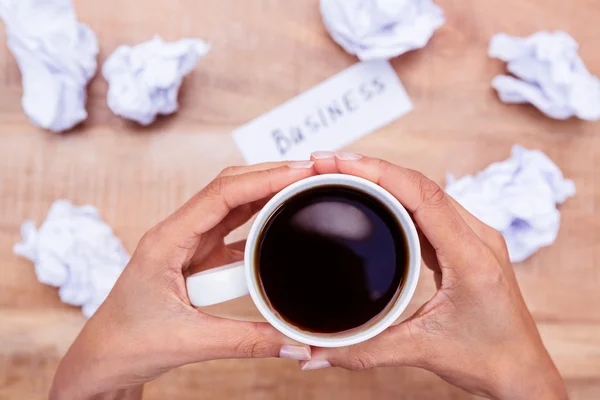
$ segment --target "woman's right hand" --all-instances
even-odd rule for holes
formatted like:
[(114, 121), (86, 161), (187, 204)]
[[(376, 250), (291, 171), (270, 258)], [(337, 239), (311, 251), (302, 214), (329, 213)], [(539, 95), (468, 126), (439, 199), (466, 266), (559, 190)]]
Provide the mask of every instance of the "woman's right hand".
[(437, 293), (410, 318), (366, 342), (345, 348), (330, 349), (318, 348), (313, 349), (311, 362), (303, 362), (303, 370), (331, 366), (355, 370), (381, 366), (416, 366), (432, 371), (447, 381), (472, 393), (500, 399), (566, 399), (567, 395), (561, 378), (543, 344), (534, 321), (522, 297), (502, 236), (469, 213), (434, 183), (418, 172), (393, 165), (384, 161), (349, 153), (318, 152), (313, 154), (314, 168), (319, 173), (342, 173), (358, 176), (379, 184), (397, 198), (410, 212), (420, 231), (425, 263), (433, 270), (437, 288)]

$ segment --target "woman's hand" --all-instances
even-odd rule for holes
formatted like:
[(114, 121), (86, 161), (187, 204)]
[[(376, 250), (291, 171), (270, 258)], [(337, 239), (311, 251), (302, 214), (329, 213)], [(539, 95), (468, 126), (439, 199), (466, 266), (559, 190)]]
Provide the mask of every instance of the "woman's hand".
[(408, 209), (420, 229), (424, 261), (433, 270), (438, 292), (409, 319), (366, 342), (351, 347), (335, 349), (313, 349), (311, 362), (302, 362), (304, 369), (332, 366), (356, 370), (379, 366), (414, 366), (430, 370), (449, 382), (470, 392), (500, 399), (567, 399), (562, 379), (544, 347), (533, 319), (524, 302), (502, 236), (467, 212), (436, 184), (417, 172), (399, 167), (386, 162), (349, 153), (318, 152), (313, 154), (314, 168), (319, 173), (345, 173), (365, 178), (384, 187)]
[(289, 164), (275, 163), (226, 169), (211, 183), (172, 215), (145, 234), (124, 271), (104, 303), (88, 322), (62, 361), (57, 371), (51, 392), (51, 399), (86, 399), (103, 393), (133, 398), (141, 396), (141, 385), (178, 366), (212, 359), (262, 357), (283, 357), (304, 360), (310, 359), (310, 348), (293, 343), (268, 324), (234, 321), (203, 314), (191, 306), (187, 294), (184, 277), (193, 272), (215, 266), (228, 264), (243, 258), (243, 244), (224, 245), (224, 236), (251, 218), (271, 196), (295, 181), (314, 175), (312, 163), (306, 161)]

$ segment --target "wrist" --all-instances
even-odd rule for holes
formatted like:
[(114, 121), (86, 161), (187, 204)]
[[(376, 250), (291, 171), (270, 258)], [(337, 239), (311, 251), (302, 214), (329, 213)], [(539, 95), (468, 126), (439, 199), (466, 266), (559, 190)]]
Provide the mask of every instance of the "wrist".
[(93, 397), (94, 400), (141, 400), (143, 391), (143, 385), (139, 385), (106, 393), (104, 393)]
[(86, 393), (85, 391), (73, 390), (68, 386), (59, 386), (53, 385), (50, 392), (49, 399), (52, 400), (63, 400), (76, 399), (80, 400), (84, 399), (103, 400), (142, 400), (143, 384), (117, 390), (98, 394)]
[(118, 399), (122, 397), (102, 397), (104, 393), (117, 393), (118, 385), (114, 378), (114, 374), (119, 372), (119, 368), (110, 368), (106, 362), (107, 357), (101, 353), (101, 346), (96, 346), (93, 340), (88, 340), (84, 329), (63, 358), (56, 371), (50, 393), (50, 400), (91, 399)]
[(84, 373), (81, 371), (74, 371), (70, 368), (61, 364), (57, 371), (53, 381), (49, 396), (49, 400), (61, 400), (92, 399), (96, 399), (102, 391), (93, 375), (92, 371), (88, 370)]
[(103, 378), (96, 375), (97, 371), (91, 366), (85, 369), (86, 373), (81, 373), (83, 370), (75, 371), (69, 368), (62, 368), (62, 364), (58, 369), (51, 388), (49, 398), (51, 400), (86, 400), (90, 399), (99, 400), (140, 400), (142, 397), (143, 387), (143, 383), (126, 387), (116, 388), (117, 386)]
[(526, 400), (533, 399), (556, 400), (566, 400), (568, 399), (563, 380), (549, 356), (544, 349), (543, 353), (537, 357), (527, 357), (524, 355), (517, 360), (513, 359), (499, 364), (498, 373), (492, 388), (490, 391), (492, 398), (500, 400)]

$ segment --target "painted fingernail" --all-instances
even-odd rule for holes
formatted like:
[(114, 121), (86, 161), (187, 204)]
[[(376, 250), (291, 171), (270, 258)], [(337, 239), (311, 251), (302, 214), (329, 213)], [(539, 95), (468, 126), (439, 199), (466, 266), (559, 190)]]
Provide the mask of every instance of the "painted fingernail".
[(311, 153), (311, 157), (317, 159), (326, 159), (333, 158), (335, 155), (335, 153), (330, 151), (316, 151)]
[(279, 357), (282, 358), (297, 360), (310, 360), (311, 356), (310, 352), (308, 348), (302, 346), (288, 345), (283, 345), (280, 350)]
[(305, 371), (308, 370), (313, 370), (326, 368), (331, 367), (331, 364), (326, 360), (312, 360), (307, 362), (302, 366), (301, 370)]
[(346, 161), (358, 160), (362, 158), (363, 156), (359, 154), (347, 152), (336, 152), (335, 155), (338, 159)]
[(313, 167), (314, 163), (315, 162), (309, 161), (298, 161), (287, 164), (289, 167), (295, 169), (309, 169)]

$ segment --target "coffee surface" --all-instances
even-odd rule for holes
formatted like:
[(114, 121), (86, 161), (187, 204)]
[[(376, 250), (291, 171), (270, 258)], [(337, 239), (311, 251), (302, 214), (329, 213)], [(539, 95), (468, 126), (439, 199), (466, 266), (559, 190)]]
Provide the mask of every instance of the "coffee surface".
[(270, 218), (260, 235), (256, 256), (258, 276), (262, 286), (263, 295), (284, 320), (301, 329), (317, 333), (333, 333), (359, 327), (377, 316), (396, 296), (404, 280), (408, 259), (408, 252), (405, 236), (395, 217), (384, 205), (370, 196), (357, 190), (338, 186), (327, 186), (306, 191), (286, 201)]

